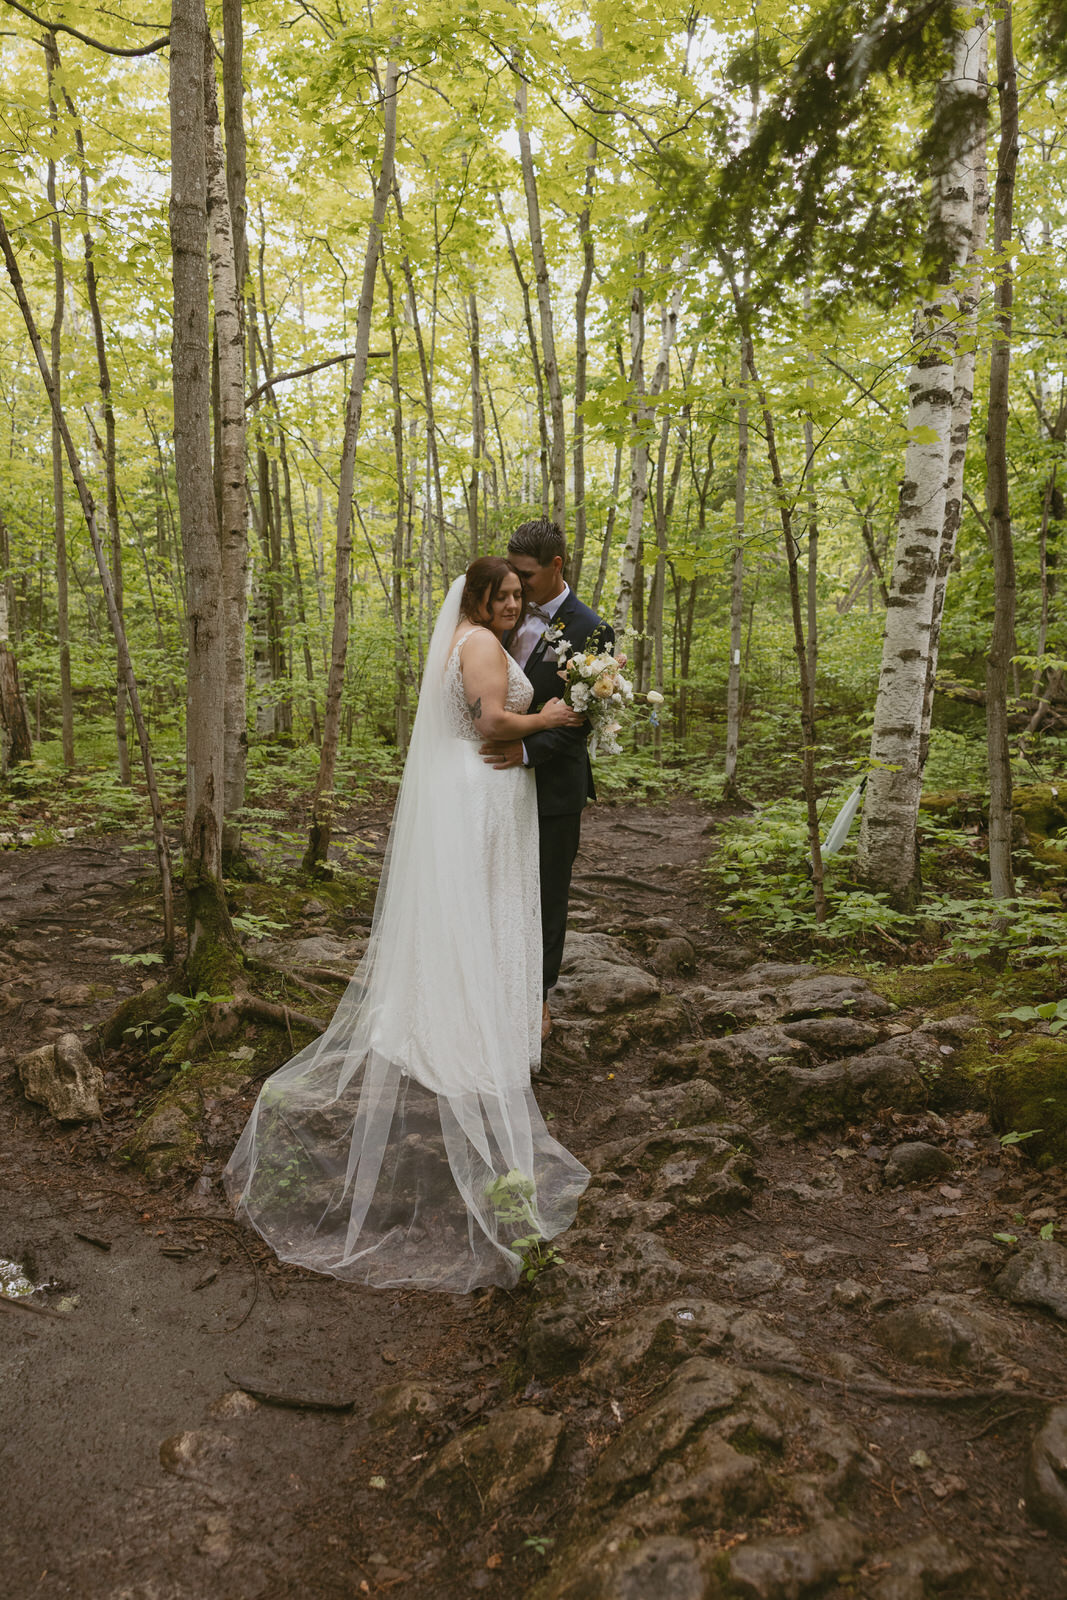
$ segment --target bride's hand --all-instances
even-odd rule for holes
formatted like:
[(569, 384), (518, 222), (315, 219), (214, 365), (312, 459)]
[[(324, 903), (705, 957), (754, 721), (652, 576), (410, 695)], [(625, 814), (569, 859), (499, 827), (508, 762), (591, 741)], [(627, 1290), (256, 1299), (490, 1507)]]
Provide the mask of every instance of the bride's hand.
[(577, 727), (583, 724), (584, 718), (576, 713), (561, 698), (551, 698), (542, 708), (541, 714), (545, 721), (546, 728)]

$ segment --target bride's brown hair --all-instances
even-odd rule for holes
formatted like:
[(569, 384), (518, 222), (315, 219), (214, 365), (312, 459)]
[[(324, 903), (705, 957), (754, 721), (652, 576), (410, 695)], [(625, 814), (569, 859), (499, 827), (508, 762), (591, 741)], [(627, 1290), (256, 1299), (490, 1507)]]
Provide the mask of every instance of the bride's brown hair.
[(459, 607), (461, 615), (473, 622), (481, 622), (480, 610), (486, 605), (490, 606), (498, 599), (501, 585), (509, 574), (520, 578), (521, 609), (515, 627), (522, 623), (526, 612), (526, 599), (521, 584), (521, 576), (511, 562), (502, 557), (488, 556), (476, 559), (466, 570), (466, 582), (460, 598)]

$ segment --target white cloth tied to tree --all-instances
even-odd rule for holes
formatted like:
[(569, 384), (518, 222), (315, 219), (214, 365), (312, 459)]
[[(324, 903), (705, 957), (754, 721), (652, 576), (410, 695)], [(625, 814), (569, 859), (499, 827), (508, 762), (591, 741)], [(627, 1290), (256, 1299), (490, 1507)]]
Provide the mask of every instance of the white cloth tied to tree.
[(861, 806), (867, 782), (866, 775), (857, 787), (848, 797), (835, 818), (825, 841), (821, 846), (821, 854), (823, 858), (836, 854), (846, 842), (857, 814)]
[[(463, 697), (458, 650), (448, 648), (459, 620), (460, 577), (448, 592), (431, 640), (408, 758), (394, 816), (368, 949), (327, 1030), (267, 1081), (223, 1177), (231, 1200), (282, 1259), (342, 1278), (379, 1286), (409, 1285), (457, 1292), (518, 1279), (524, 1241), (555, 1236), (569, 1226), (589, 1177), (586, 1169), (549, 1134), (531, 1090), (530, 1073), (540, 1054), (541, 966), (536, 799), (532, 772), (521, 768), (496, 773), (478, 755), (479, 738)], [(525, 711), (533, 691), (510, 659), (507, 709)]]

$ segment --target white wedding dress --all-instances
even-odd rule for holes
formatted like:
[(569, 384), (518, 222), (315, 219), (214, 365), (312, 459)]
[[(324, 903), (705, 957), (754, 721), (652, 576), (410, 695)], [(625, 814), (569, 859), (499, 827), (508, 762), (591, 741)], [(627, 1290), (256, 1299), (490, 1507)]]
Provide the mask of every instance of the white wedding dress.
[[(585, 1168), (550, 1136), (531, 1091), (530, 1072), (540, 1058), (541, 964), (536, 800), (533, 773), (523, 768), (495, 771), (482, 760), (461, 677), (462, 637), (452, 649), (463, 578), (451, 587), (434, 629), (367, 951), (326, 1032), (267, 1081), (223, 1177), (231, 1200), (281, 1258), (335, 1276), (379, 1286), (411, 1285), (454, 1292), (517, 1281), (524, 1249), (534, 1237), (551, 1238), (569, 1226), (589, 1177)], [(506, 710), (524, 712), (533, 696), (530, 682), (509, 656)]]

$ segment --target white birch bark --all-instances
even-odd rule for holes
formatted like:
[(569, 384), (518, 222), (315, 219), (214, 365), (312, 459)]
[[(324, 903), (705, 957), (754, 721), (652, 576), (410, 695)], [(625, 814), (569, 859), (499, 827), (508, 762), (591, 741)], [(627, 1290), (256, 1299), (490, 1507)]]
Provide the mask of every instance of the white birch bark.
[[(989, 205), (986, 145), (986, 120), (984, 116), (975, 130), (971, 148), (972, 173), (971, 190), (972, 219), (967, 261), (969, 275), (959, 293), (959, 338), (954, 371), (953, 402), (944, 518), (931, 618), (930, 644), (920, 738), (920, 769), (924, 768), (928, 751), (940, 638), (948, 580), (953, 564), (962, 513), (965, 464), (972, 414), (978, 335), (978, 310), (984, 279), (983, 263)], [(973, 67), (975, 85), (987, 86), (988, 25), (981, 34)]]
[(727, 684), (727, 716), (724, 770), (724, 798), (733, 798), (737, 792), (736, 773), (739, 749), (741, 697), (741, 644), (744, 592), (744, 548), (749, 450), (748, 391), (749, 374), (747, 362), (742, 352), (738, 417), (738, 444), (734, 504), (734, 540), (731, 563), (730, 650)]
[[(915, 358), (909, 377), (908, 439), (870, 754), (871, 768), (860, 836), (858, 870), (863, 882), (886, 892), (902, 907), (914, 904), (919, 890), (916, 833), (922, 774), (920, 748), (937, 574), (946, 509), (958, 332), (958, 293), (950, 279), (965, 270), (972, 230), (974, 167), (970, 140), (961, 140), (961, 148), (935, 181), (931, 224), (948, 246), (953, 270), (916, 313), (914, 333)], [(941, 86), (946, 100), (981, 93), (978, 74), (984, 25), (976, 23), (955, 35), (953, 61)]]

